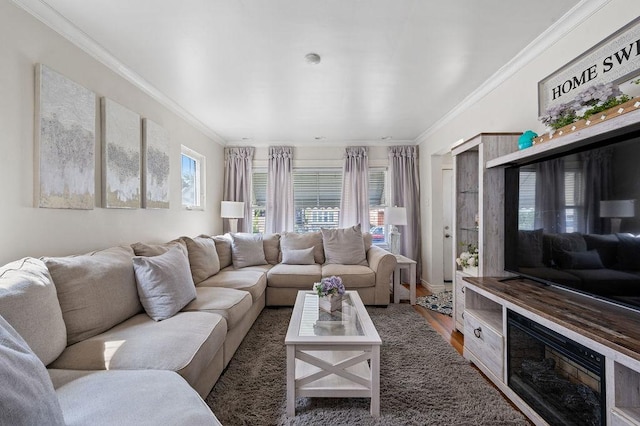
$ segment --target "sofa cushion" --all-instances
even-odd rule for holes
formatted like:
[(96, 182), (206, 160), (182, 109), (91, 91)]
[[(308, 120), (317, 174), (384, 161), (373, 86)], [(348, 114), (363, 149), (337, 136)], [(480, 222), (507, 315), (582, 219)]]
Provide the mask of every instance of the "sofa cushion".
[(306, 249), (294, 249), (284, 250), (282, 253), (282, 263), (292, 265), (310, 265), (315, 263), (313, 250), (315, 248), (311, 247)]
[(297, 265), (279, 264), (271, 268), (267, 274), (269, 287), (294, 288), (305, 289), (312, 290), (313, 284), (320, 281), (322, 277), (322, 266), (315, 263), (310, 265)]
[(186, 312), (191, 311), (211, 312), (218, 314), (224, 317), (227, 322), (228, 330), (232, 330), (242, 320), (252, 307), (252, 298), (250, 292), (235, 289), (219, 287), (203, 287), (201, 286), (196, 288), (197, 297), (182, 310)]
[(234, 268), (238, 269), (249, 266), (268, 264), (265, 257), (264, 248), (261, 234), (237, 233), (231, 234), (232, 244), (232, 260)]
[[(214, 276), (209, 278), (198, 285), (198, 287), (221, 287), (242, 290), (249, 292), (252, 298), (252, 303), (258, 301), (265, 291), (267, 284), (267, 275), (265, 271), (253, 268), (263, 268), (259, 266), (246, 268), (236, 270), (231, 266), (222, 270)], [(277, 264), (274, 268), (279, 267)]]
[(640, 236), (634, 236), (630, 234), (617, 233), (616, 235), (619, 240), (618, 253), (618, 262), (617, 267), (618, 269), (634, 271), (635, 270), (640, 270)]
[(518, 243), (517, 252), (518, 266), (535, 268), (544, 266), (543, 259), (543, 228), (533, 230), (518, 230)]
[(617, 264), (618, 260), (618, 245), (619, 241), (615, 234), (604, 235), (592, 234), (585, 234), (583, 237), (587, 246), (587, 250), (597, 250), (604, 267), (611, 268)]
[(55, 285), (67, 331), (67, 344), (70, 345), (103, 332), (142, 311), (138, 295), (132, 261), (133, 251), (131, 247), (113, 247), (107, 249), (82, 255), (63, 257), (47, 257), (43, 258)]
[(1, 315), (0, 318), (0, 382), (2, 386), (0, 393), (0, 425), (65, 425), (63, 414), (45, 366), (22, 338)]
[(373, 237), (371, 233), (367, 232), (362, 232), (365, 250), (366, 253), (370, 249), (373, 244)]
[(164, 320), (174, 315), (196, 297), (195, 286), (192, 278), (186, 251), (182, 246), (176, 245), (167, 252), (161, 255), (150, 257), (134, 257), (133, 262), (139, 296), (143, 307), (149, 316), (156, 321)]
[(56, 359), (67, 345), (67, 332), (53, 282), (45, 265), (42, 261), (34, 258), (25, 258), (10, 263), (0, 268), (0, 313), (27, 342), (29, 346), (45, 365)]
[(558, 266), (562, 269), (575, 269), (579, 270), (586, 269), (605, 269), (597, 250), (594, 249), (582, 252), (563, 251), (557, 255), (557, 260)]
[(354, 265), (367, 265), (366, 255), (364, 246), (364, 242), (361, 230), (359, 224), (348, 228), (332, 229), (322, 229), (323, 244), (326, 261), (324, 263), (331, 264)]
[(182, 239), (177, 239), (166, 243), (160, 244), (150, 244), (139, 242), (130, 245), (131, 246), (136, 256), (148, 256), (146, 257), (156, 256), (165, 253), (172, 247), (177, 244), (182, 245), (186, 247), (186, 243)]
[(173, 372), (153, 370), (127, 371), (100, 371), (96, 372), (57, 370), (49, 370), (51, 377), (57, 388), (56, 392), (60, 402), (66, 424), (79, 426), (144, 425), (152, 426), (161, 425), (221, 425), (207, 406), (195, 390), (181, 377)]
[(322, 266), (322, 277), (338, 276), (342, 279), (343, 283), (347, 289), (370, 287), (376, 286), (375, 272), (367, 266), (357, 265), (348, 265), (326, 264)]
[(558, 265), (560, 260), (559, 259), (565, 251), (578, 252), (582, 252), (587, 251), (587, 246), (582, 234), (575, 232), (577, 233), (570, 233), (552, 234), (550, 235), (551, 249), (551, 255), (553, 264)]
[(302, 249), (313, 247), (314, 249), (314, 256), (315, 262), (321, 264), (325, 262), (322, 236), (321, 232), (296, 233), (290, 232), (281, 233), (280, 244), (281, 250)]
[(212, 237), (215, 243), (218, 256), (220, 264), (220, 269), (223, 269), (231, 265), (232, 265), (232, 243), (230, 235), (226, 234), (225, 235)]
[(172, 317), (156, 323), (145, 314), (139, 314), (103, 333), (66, 348), (59, 358), (50, 365), (51, 368), (86, 370), (129, 370), (144, 369), (167, 370), (179, 373), (193, 386), (198, 381), (200, 374), (223, 346), (227, 330), (226, 320), (220, 315), (203, 312), (180, 312)]
[(263, 234), (263, 246), (266, 262), (272, 265), (275, 265), (279, 263), (280, 251), (280, 234)]
[(220, 264), (214, 240), (212, 238), (200, 236), (195, 238), (183, 237), (183, 241), (185, 241), (187, 249), (189, 262), (194, 283), (196, 284), (219, 272), (220, 268)]

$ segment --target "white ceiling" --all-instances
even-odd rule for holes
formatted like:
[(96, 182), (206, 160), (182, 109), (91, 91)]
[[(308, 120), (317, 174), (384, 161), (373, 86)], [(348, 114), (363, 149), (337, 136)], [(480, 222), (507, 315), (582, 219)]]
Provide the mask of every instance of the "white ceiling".
[[(302, 145), (319, 143), (315, 138), (323, 137), (322, 143), (382, 143), (381, 138), (391, 136), (393, 142), (413, 142), (574, 6), (579, 0), (459, 0), (453, 1), (403, 0), (34, 0), (48, 5), (94, 42), (93, 47), (117, 62), (120, 70), (135, 76), (134, 80), (171, 100), (226, 143), (258, 144), (280, 142)], [(312, 51), (323, 57), (319, 65), (307, 64), (303, 57)], [(13, 0), (17, 3), (34, 3), (29, 0)]]

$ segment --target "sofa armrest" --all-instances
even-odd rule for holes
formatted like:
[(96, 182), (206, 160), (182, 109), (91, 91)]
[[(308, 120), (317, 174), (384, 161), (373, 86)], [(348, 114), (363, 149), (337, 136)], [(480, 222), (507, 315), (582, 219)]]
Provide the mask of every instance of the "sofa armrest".
[(397, 264), (397, 261), (395, 256), (389, 252), (377, 246), (371, 246), (367, 253), (366, 253), (369, 266), (374, 272), (376, 281), (375, 302), (376, 305), (387, 305), (389, 302), (389, 298), (391, 274), (393, 273)]

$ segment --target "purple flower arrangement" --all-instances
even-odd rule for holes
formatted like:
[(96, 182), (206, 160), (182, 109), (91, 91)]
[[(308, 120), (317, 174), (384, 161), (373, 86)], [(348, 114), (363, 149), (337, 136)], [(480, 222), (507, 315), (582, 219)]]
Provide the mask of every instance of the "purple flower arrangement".
[(548, 108), (540, 119), (543, 123), (553, 129), (558, 129), (581, 119), (587, 119), (592, 115), (621, 104), (628, 101), (630, 98), (621, 92), (618, 86), (611, 83), (605, 84), (597, 84), (589, 87), (582, 91), (571, 101), (567, 103), (554, 105)]
[(328, 277), (322, 278), (320, 283), (314, 283), (314, 289), (318, 295), (318, 296), (322, 297), (332, 295), (342, 295), (346, 292), (341, 278), (337, 276)]

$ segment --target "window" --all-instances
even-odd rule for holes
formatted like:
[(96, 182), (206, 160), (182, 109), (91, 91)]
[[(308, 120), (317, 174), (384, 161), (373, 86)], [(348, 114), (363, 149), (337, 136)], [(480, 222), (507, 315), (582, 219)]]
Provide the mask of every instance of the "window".
[[(322, 228), (337, 228), (339, 223), (340, 202), (342, 190), (342, 169), (296, 169), (293, 173), (293, 182), (295, 217), (294, 231), (303, 233), (320, 230)], [(386, 241), (386, 228), (384, 224), (384, 209), (387, 205), (386, 178), (387, 174), (386, 169), (370, 169), (369, 174), (370, 229), (362, 232), (370, 231), (373, 235), (374, 243), (380, 243)], [(256, 169), (253, 173), (252, 194), (252, 205), (253, 233), (265, 233), (266, 199), (267, 174), (265, 170)]]
[(298, 169), (293, 171), (294, 203), (295, 213), (294, 230), (301, 233), (320, 230), (322, 228), (338, 228), (341, 192), (342, 192), (342, 170), (327, 169), (323, 170)]
[[(581, 223), (581, 214), (584, 207), (584, 203), (582, 199), (582, 172), (576, 165), (566, 164), (564, 175), (565, 205), (565, 227), (564, 232), (577, 232), (584, 228)], [(535, 226), (536, 172), (532, 170), (520, 170), (520, 195), (518, 217), (518, 228), (521, 230), (534, 230)]]
[(519, 203), (518, 220), (518, 229), (523, 230), (534, 230), (535, 222), (535, 205), (536, 171), (528, 171), (520, 170), (520, 191), (519, 195), (520, 199)]
[(266, 199), (267, 175), (267, 171), (254, 171), (252, 178), (252, 233), (265, 233)]
[(204, 209), (205, 157), (190, 149), (181, 145), (181, 169), (182, 191), (182, 206), (187, 209), (196, 209), (200, 210)]
[(388, 193), (386, 189), (387, 173), (386, 169), (369, 169), (369, 212), (370, 227), (369, 231), (372, 235), (374, 244), (385, 243), (387, 236), (387, 228), (384, 224), (384, 210), (388, 205), (387, 197)]
[(582, 171), (575, 166), (567, 165), (565, 171), (565, 226), (565, 232), (577, 232), (585, 229), (584, 228), (581, 218), (584, 205), (581, 188), (583, 188), (582, 175)]

